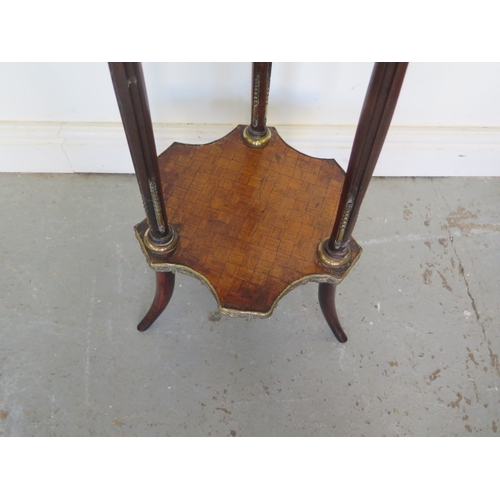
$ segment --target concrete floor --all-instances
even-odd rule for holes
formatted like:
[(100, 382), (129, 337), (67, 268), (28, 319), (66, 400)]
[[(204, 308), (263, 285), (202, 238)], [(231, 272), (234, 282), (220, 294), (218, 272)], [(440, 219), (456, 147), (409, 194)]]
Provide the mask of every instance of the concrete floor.
[(333, 338), (318, 308), (316, 284), (303, 285), (283, 298), (271, 318), (250, 320), (219, 317), (212, 294), (198, 281), (178, 274), (175, 294), (167, 310), (147, 333), (136, 332), (136, 325), (150, 305), (154, 289), (154, 273), (148, 267), (133, 234), (132, 226), (143, 218), (143, 208), (134, 176), (72, 175), (0, 175), (1, 242), (0, 247), (0, 436), (497, 436), (500, 428), (500, 310), (497, 298), (500, 287), (500, 179), (373, 179), (354, 234), (365, 253), (339, 288), (338, 311), (350, 341), (341, 345)]

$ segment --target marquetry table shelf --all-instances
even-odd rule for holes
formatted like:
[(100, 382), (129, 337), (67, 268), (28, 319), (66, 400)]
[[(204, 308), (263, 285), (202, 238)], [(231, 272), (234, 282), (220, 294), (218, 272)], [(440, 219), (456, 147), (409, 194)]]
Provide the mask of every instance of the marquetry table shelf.
[(182, 272), (196, 277), (203, 281), (213, 293), (223, 314), (269, 316), (281, 296), (299, 284), (311, 281), (339, 284), (359, 256), (360, 247), (351, 239), (353, 256), (347, 267), (331, 270), (320, 263), (317, 256), (318, 244), (331, 232), (331, 221), (335, 218), (344, 179), (344, 172), (335, 161), (316, 158), (304, 155), (287, 145), (272, 127), (270, 143), (263, 149), (248, 148), (242, 137), (244, 126), (240, 125), (223, 138), (207, 145), (188, 145), (175, 143), (159, 156), (160, 178), (170, 223), (180, 235), (178, 245), (173, 253), (162, 256), (150, 251), (144, 243), (144, 234), (148, 227), (146, 220), (136, 227), (137, 235), (151, 267), (158, 272)]
[(156, 292), (152, 305), (137, 328), (142, 331), (150, 327), (167, 306), (172, 296), (177, 271), (197, 278), (214, 294), (221, 313), (231, 316), (269, 316), (282, 296), (300, 284), (317, 281), (319, 304), (327, 323), (338, 340), (344, 343), (347, 339), (337, 315), (335, 301), (336, 288), (359, 258), (362, 249), (351, 236), (357, 216), (391, 121), (406, 69), (406, 63), (377, 63), (374, 68), (360, 116), (346, 174), (334, 159), (314, 158), (299, 152), (285, 143), (275, 128), (266, 126), (271, 63), (253, 63), (251, 113), (251, 124), (238, 126), (224, 137), (209, 144), (197, 145), (174, 143), (161, 154), (157, 155), (143, 72), (140, 63), (110, 63), (111, 75), (147, 218), (134, 228), (148, 263), (156, 274)]

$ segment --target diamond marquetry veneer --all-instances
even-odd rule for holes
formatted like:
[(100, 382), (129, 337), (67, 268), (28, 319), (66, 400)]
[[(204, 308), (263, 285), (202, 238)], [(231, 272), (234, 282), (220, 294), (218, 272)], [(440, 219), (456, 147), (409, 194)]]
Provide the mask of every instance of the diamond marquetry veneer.
[[(242, 134), (244, 126), (240, 125), (222, 139), (206, 145), (189, 145), (174, 143), (158, 158), (161, 182), (170, 224), (179, 231), (180, 237), (176, 251), (166, 257), (149, 252), (142, 240), (148, 224), (144, 221), (135, 228), (151, 267), (157, 271), (178, 271), (197, 276), (212, 290), (223, 313), (233, 315), (244, 313), (269, 315), (281, 296), (298, 284), (310, 281), (338, 284), (347, 273), (350, 267), (337, 270), (329, 270), (319, 262), (316, 254), (319, 242), (330, 234), (331, 222), (335, 218), (345, 174), (335, 160), (309, 157), (288, 146), (273, 127), (270, 143), (263, 149), (249, 148), (243, 141)], [(359, 246), (351, 239), (353, 254), (351, 267), (361, 252)]]

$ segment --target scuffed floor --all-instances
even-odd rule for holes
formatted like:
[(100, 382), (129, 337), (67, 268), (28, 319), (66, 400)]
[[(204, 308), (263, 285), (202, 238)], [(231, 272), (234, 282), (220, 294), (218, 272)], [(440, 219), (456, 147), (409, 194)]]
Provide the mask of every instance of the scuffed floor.
[(339, 288), (338, 313), (350, 340), (341, 346), (332, 336), (318, 308), (316, 284), (303, 285), (282, 299), (271, 318), (264, 320), (233, 319), (219, 316), (212, 294), (196, 280), (178, 274), (174, 296), (167, 310), (148, 332), (140, 334), (135, 327), (149, 306), (154, 292), (154, 273), (147, 266), (131, 229), (144, 215), (134, 176), (64, 175), (1, 175), (0, 192), (1, 228), (0, 257), (0, 436), (498, 436), (500, 423), (500, 307), (500, 179), (374, 179), (367, 194), (354, 235), (364, 250), (360, 260)]

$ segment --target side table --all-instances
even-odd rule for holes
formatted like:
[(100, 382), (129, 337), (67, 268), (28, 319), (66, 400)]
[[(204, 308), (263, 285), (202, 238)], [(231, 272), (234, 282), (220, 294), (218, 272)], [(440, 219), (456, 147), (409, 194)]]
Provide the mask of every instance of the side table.
[(352, 236), (354, 225), (389, 128), (408, 63), (375, 63), (358, 124), (346, 174), (334, 159), (318, 159), (298, 152), (283, 141), (275, 128), (267, 126), (266, 114), (271, 74), (271, 63), (253, 63), (250, 125), (238, 126), (225, 137), (205, 145), (173, 144), (157, 157), (144, 77), (141, 63), (109, 63), (112, 80), (147, 218), (135, 227), (136, 236), (149, 265), (156, 273), (156, 294), (150, 309), (137, 328), (142, 332), (150, 327), (168, 305), (174, 289), (176, 271), (197, 278), (208, 287), (216, 299), (221, 313), (230, 316), (269, 316), (282, 296), (297, 286), (311, 281), (319, 283), (318, 297), (322, 312), (335, 337), (342, 343), (348, 339), (338, 319), (335, 303), (335, 290), (360, 256), (361, 249)]

